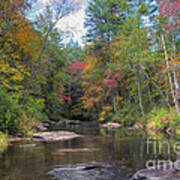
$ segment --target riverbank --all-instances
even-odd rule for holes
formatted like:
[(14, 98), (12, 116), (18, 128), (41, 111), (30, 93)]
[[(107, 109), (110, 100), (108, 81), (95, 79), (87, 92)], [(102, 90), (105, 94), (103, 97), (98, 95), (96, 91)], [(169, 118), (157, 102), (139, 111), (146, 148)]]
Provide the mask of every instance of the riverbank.
[(9, 137), (5, 134), (0, 132), (0, 153), (2, 153), (7, 147), (9, 143), (8, 138)]

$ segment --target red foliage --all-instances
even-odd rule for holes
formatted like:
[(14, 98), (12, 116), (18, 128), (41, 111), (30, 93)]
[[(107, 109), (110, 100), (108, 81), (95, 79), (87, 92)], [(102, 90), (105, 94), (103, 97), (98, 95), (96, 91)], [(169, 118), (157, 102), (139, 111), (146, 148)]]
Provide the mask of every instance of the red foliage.
[(107, 69), (105, 73), (105, 75), (110, 75), (111, 74), (111, 70), (109, 69)]
[(165, 6), (169, 3), (166, 1), (165, 0), (162, 4), (161, 6), (160, 4), (160, 12), (161, 16), (164, 15), (165, 12), (164, 11)]
[(113, 77), (110, 79), (116, 80), (114, 79), (119, 80), (122, 78), (122, 75), (120, 71), (116, 71), (112, 73), (110, 69), (107, 69), (105, 73), (105, 76), (109, 77)]
[(118, 84), (116, 80), (114, 79), (104, 79), (103, 82), (104, 85), (110, 89), (117, 88), (118, 86)]
[(159, 1), (160, 9), (160, 15), (163, 16), (167, 17), (169, 20), (169, 21), (166, 26), (167, 30), (169, 31), (173, 31), (178, 26), (180, 26), (180, 0), (159, 0), (158, 3)]
[(76, 74), (86, 66), (86, 64), (80, 61), (76, 61), (76, 62), (72, 64), (72, 65), (69, 69), (70, 74), (72, 75)]
[(121, 80), (122, 76), (121, 72), (120, 71), (116, 71), (113, 76), (113, 79)]
[(112, 73), (110, 69), (108, 69), (105, 73), (106, 78), (104, 79), (102, 83), (104, 86), (108, 88), (108, 90), (106, 94), (106, 97), (109, 96), (110, 92), (114, 89), (118, 88), (118, 81), (122, 79), (122, 75), (120, 71), (116, 71)]
[(177, 10), (180, 9), (180, 0), (160, 0), (160, 11), (161, 15), (164, 15), (168, 17), (174, 16)]
[(63, 100), (68, 102), (68, 103), (72, 102), (72, 101), (71, 97), (60, 95), (59, 97), (63, 99)]

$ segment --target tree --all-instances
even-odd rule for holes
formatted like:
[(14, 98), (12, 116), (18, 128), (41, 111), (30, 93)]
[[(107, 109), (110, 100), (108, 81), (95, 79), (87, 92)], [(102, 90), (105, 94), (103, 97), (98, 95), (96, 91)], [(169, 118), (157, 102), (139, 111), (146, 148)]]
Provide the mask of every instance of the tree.
[(86, 11), (86, 15), (87, 17), (85, 22), (85, 26), (88, 30), (87, 36), (87, 40), (90, 42), (95, 42), (101, 46), (105, 46), (112, 41), (114, 37), (118, 32), (120, 30), (120, 26), (125, 23), (125, 21), (127, 14), (127, 10), (128, 6), (127, 1), (123, 0), (96, 0), (92, 0), (91, 2), (90, 0), (88, 7)]
[[(178, 55), (177, 54), (177, 50), (176, 46), (177, 42), (175, 39), (176, 36), (178, 40), (180, 38), (178, 38), (179, 26), (179, 17), (180, 1), (178, 0), (169, 1), (167, 0), (160, 0), (158, 1), (159, 5), (160, 15), (165, 17), (166, 19), (167, 17), (165, 26), (166, 27), (161, 30), (161, 37), (164, 53), (165, 60), (166, 62), (166, 66), (169, 82), (171, 90), (171, 94), (177, 111), (178, 113), (180, 109), (179, 104), (179, 94), (180, 90), (179, 81), (179, 76), (177, 60), (176, 61)], [(171, 40), (171, 46), (174, 48), (171, 48), (170, 53), (170, 55), (168, 52), (168, 48), (166, 43), (166, 39), (165, 34), (168, 38), (169, 36), (169, 43)], [(173, 65), (172, 71), (170, 68), (171, 68), (170, 64), (174, 64)], [(165, 33), (164, 30), (164, 29), (165, 29)], [(171, 62), (168, 61), (170, 60)], [(172, 76), (173, 73), (173, 78)]]
[[(23, 93), (25, 88), (25, 84), (26, 80), (31, 76), (28, 65), (34, 56), (38, 56), (39, 52), (37, 47), (41, 42), (42, 39), (38, 36), (34, 29), (32, 24), (26, 19), (24, 11), (28, 8), (26, 3), (22, 0), (12, 1), (7, 0), (0, 3), (0, 12), (1, 10), (0, 19), (0, 77), (2, 92), (6, 96), (9, 94), (9, 98), (7, 97), (4, 97), (5, 101), (3, 102), (3, 97), (1, 97), (1, 103), (4, 103), (4, 104), (1, 110), (1, 130), (6, 131), (10, 130), (10, 133), (17, 132), (23, 127), (20, 127), (20, 123), (22, 119), (26, 120), (27, 116), (28, 117), (36, 116), (38, 122), (39, 117), (38, 117), (42, 109), (37, 107), (40, 103), (43, 108), (43, 102), (41, 104), (39, 99), (35, 102), (29, 95), (26, 106), (23, 100)], [(8, 109), (5, 112), (4, 109)], [(24, 104), (24, 106), (21, 105)]]
[(29, 85), (32, 85), (32, 82), (36, 73), (37, 67), (43, 53), (47, 45), (48, 41), (50, 37), (51, 32), (55, 29), (59, 21), (70, 13), (71, 13), (76, 10), (77, 10), (77, 4), (76, 4), (71, 1), (61, 1), (53, 0), (47, 6), (45, 11), (44, 13), (39, 15), (38, 22), (36, 23), (37, 27), (36, 25), (37, 30), (42, 32), (43, 36), (43, 40), (42, 45), (41, 45), (39, 54), (35, 59), (32, 65), (31, 66), (31, 76), (30, 80)]
[[(88, 79), (94, 79), (92, 85), (88, 82), (89, 86), (93, 86), (94, 88), (94, 82), (96, 82), (97, 90), (99, 86), (103, 90), (103, 94), (101, 91), (101, 97), (105, 96), (108, 100), (106, 103), (113, 104), (113, 111), (117, 112), (120, 107), (118, 107), (119, 102), (118, 97), (122, 95), (122, 91), (118, 89), (120, 84), (123, 79), (122, 61), (126, 58), (125, 64), (129, 63), (130, 69), (126, 69), (128, 73), (130, 71), (137, 78), (137, 82), (132, 85), (139, 90), (137, 95), (140, 107), (143, 117), (145, 113), (143, 106), (142, 88), (144, 73), (141, 69), (141, 64), (148, 62), (152, 57), (152, 52), (150, 48), (150, 42), (148, 38), (148, 31), (144, 22), (143, 24), (143, 19), (146, 15), (150, 19), (153, 15), (156, 10), (156, 6), (153, 5), (152, 1), (118, 1), (91, 1), (87, 10), (87, 18), (85, 24), (88, 30), (87, 37), (93, 43), (94, 51), (90, 52), (96, 56), (96, 61), (89, 61), (87, 67), (84, 68), (91, 67), (94, 69), (87, 70), (86, 74), (90, 73)], [(85, 102), (91, 107), (95, 102), (96, 104), (97, 93), (94, 93), (95, 99), (89, 97), (91, 101)], [(128, 90), (122, 86), (123, 92)], [(98, 102), (102, 98), (98, 98)], [(117, 35), (119, 36), (117, 39)]]

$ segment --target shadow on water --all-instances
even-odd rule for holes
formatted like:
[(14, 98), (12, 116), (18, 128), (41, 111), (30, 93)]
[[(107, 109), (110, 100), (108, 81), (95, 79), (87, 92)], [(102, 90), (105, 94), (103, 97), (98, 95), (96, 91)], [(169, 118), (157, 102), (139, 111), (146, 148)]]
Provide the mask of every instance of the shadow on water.
[[(123, 168), (123, 172), (128, 176), (133, 173), (137, 170), (145, 167), (147, 161), (152, 158), (170, 158), (171, 154), (166, 153), (166, 147), (162, 150), (162, 154), (154, 155), (153, 152), (147, 155), (147, 147), (146, 142), (147, 138), (147, 134), (143, 132), (133, 131), (125, 129), (110, 130), (102, 129), (98, 127), (82, 127), (75, 126), (67, 128), (61, 128), (63, 129), (70, 130), (83, 135), (83, 136), (75, 139), (62, 142), (52, 142), (48, 143), (42, 142), (23, 142), (13, 143), (1, 154), (0, 159), (0, 180), (46, 180), (53, 179), (49, 176), (47, 176), (47, 172), (50, 171), (57, 166), (63, 166), (72, 165), (77, 163), (102, 162), (107, 162), (111, 163), (120, 164)], [(63, 149), (98, 149), (98, 151), (78, 152), (63, 152), (57, 153)], [(34, 146), (22, 146), (28, 144), (37, 144)], [(167, 141), (167, 138), (162, 137), (161, 141)], [(152, 151), (153, 147), (150, 147), (150, 151)]]

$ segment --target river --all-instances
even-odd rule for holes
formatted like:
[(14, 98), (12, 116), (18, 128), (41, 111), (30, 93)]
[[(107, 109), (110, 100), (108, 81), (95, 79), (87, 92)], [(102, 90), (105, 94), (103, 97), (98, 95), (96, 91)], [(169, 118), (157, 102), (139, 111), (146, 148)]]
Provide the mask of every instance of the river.
[[(75, 126), (70, 128), (66, 128), (66, 130), (70, 130), (82, 135), (82, 136), (75, 139), (61, 142), (37, 142), (29, 141), (15, 142), (10, 145), (0, 156), (0, 180), (49, 180), (54, 179), (50, 176), (46, 174), (57, 166), (61, 167), (74, 164), (81, 163), (95, 162), (112, 163), (116, 164), (121, 169), (122, 175), (117, 174), (117, 179), (121, 179), (125, 180), (138, 170), (145, 167), (147, 161), (151, 159), (164, 158), (175, 158), (172, 154), (168, 154), (165, 147), (163, 149), (162, 154), (154, 155), (153, 152), (147, 154), (147, 133), (131, 130), (124, 129), (122, 128), (114, 130), (108, 130), (97, 127), (83, 127)], [(67, 150), (70, 149), (90, 149), (90, 151), (71, 152), (63, 152), (60, 150)], [(152, 152), (152, 147), (150, 149)]]

